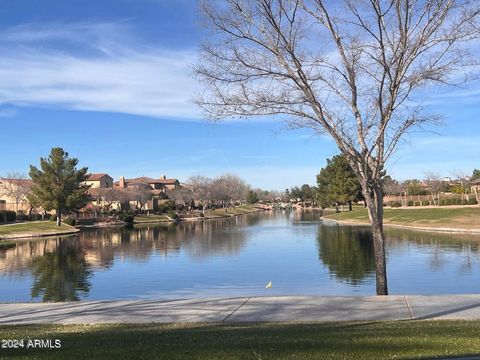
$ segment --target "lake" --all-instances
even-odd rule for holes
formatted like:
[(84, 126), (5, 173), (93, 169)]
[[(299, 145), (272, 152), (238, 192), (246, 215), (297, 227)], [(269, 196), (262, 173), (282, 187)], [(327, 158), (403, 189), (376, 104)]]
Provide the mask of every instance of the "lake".
[[(34, 301), (60, 301), (114, 299), (173, 299), (178, 298), (289, 295), (375, 295), (373, 244), (368, 227), (339, 226), (331, 222), (321, 222), (318, 213), (277, 211), (244, 215), (234, 218), (165, 226), (144, 225), (133, 228), (104, 228), (86, 229), (74, 236), (40, 239), (18, 242), (14, 248), (0, 250), (0, 302)], [(425, 294), (480, 293), (480, 236), (437, 234), (389, 229), (387, 234), (387, 268), (390, 294)], [(271, 280), (273, 287), (267, 290), (264, 286)]]

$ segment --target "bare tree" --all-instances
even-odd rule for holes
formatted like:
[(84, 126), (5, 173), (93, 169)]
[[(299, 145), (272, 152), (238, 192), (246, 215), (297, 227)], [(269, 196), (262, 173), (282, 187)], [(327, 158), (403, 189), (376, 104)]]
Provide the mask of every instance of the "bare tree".
[(458, 182), (459, 188), (461, 192), (462, 200), (466, 199), (468, 202), (469, 198), (468, 192), (469, 190), (468, 184), (469, 186), (469, 180), (468, 175), (463, 171), (458, 169), (454, 169), (451, 173), (454, 177), (457, 182)]
[[(6, 174), (5, 178), (0, 178), (0, 194), (12, 199), (15, 204), (15, 211), (18, 212), (20, 203), (28, 203), (27, 197), (31, 192), (31, 183), (25, 174), (18, 172), (11, 172)], [(30, 206), (30, 211), (32, 209)]]
[(212, 198), (212, 188), (213, 180), (207, 177), (199, 175), (190, 177), (187, 181), (187, 187), (192, 191), (194, 195), (195, 201), (199, 202), (202, 206), (202, 210), (204, 217), (206, 209), (210, 203)]
[(332, 138), (359, 178), (372, 226), (375, 252), (377, 294), (388, 294), (385, 255), (385, 240), (383, 228), (382, 178), (385, 174), (385, 165), (404, 135), (414, 128), (438, 121), (439, 117), (422, 111), (422, 107), (414, 102), (420, 95), (419, 90), (432, 83), (447, 83), (461, 66), (472, 63), (467, 42), (478, 38), (479, 1), (470, 0), (350, 0), (334, 1), (312, 0), (235, 0), (207, 1), (202, 4), (203, 17), (206, 27), (213, 32), (202, 45), (200, 62), (195, 71), (199, 79), (205, 86), (205, 91), (195, 100), (210, 118), (283, 115), (292, 128), (311, 128), (316, 134), (327, 134)]
[(440, 193), (443, 187), (443, 183), (441, 177), (438, 173), (431, 171), (426, 171), (424, 172), (425, 176), (425, 179), (428, 184), (432, 198), (433, 203), (434, 207), (439, 205)]
[(172, 190), (167, 190), (166, 195), (178, 205), (180, 205), (184, 207), (190, 208), (191, 203), (195, 200), (195, 197), (193, 191), (189, 189), (182, 186), (182, 187), (177, 188)]
[(136, 184), (128, 187), (124, 192), (124, 193), (129, 202), (134, 202), (137, 210), (141, 212), (144, 208), (148, 201), (149, 201), (153, 198), (153, 194), (150, 187), (146, 184)]

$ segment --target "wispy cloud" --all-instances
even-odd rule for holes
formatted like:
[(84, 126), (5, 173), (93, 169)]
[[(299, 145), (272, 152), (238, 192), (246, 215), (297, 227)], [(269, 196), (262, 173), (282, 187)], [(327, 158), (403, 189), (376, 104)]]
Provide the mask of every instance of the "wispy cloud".
[(190, 119), (199, 117), (199, 111), (190, 101), (195, 91), (196, 86), (192, 76), (191, 66), (196, 61), (196, 53), (192, 50), (181, 51), (149, 46), (136, 37), (125, 22), (113, 23), (84, 23), (71, 24), (31, 24), (14, 27), (0, 32), (0, 50), (2, 54), (0, 61), (0, 104), (23, 106), (56, 107), (78, 110), (115, 112), (165, 118), (179, 118)]

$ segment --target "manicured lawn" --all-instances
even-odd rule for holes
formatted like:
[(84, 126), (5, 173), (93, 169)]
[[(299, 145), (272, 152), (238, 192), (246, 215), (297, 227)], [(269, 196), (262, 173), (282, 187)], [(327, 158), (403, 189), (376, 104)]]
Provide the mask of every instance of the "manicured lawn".
[(209, 211), (207, 215), (224, 216), (232, 215), (236, 215), (255, 212), (259, 210), (256, 207), (247, 205), (243, 205), (245, 206), (240, 206), (233, 208), (231, 207), (226, 209), (217, 209)]
[[(394, 224), (412, 226), (438, 227), (441, 228), (451, 228), (480, 229), (480, 207), (475, 207), (455, 208), (449, 207), (413, 209), (384, 209), (384, 220), (385, 224)], [(358, 222), (368, 223), (369, 221), (366, 209), (362, 208), (347, 212), (327, 215), (326, 217), (338, 220)]]
[(166, 214), (162, 214), (160, 215), (136, 215), (134, 221), (137, 222), (154, 222), (161, 221), (159, 222), (166, 221), (170, 221), (170, 220)]
[(35, 234), (52, 232), (73, 230), (75, 228), (66, 224), (62, 224), (59, 228), (55, 222), (45, 221), (41, 222), (30, 222), (15, 224), (4, 225), (0, 225), (0, 236), (7, 235), (12, 235), (26, 233), (35, 233)]
[(204, 360), (221, 359), (303, 359), (408, 359), (441, 356), (480, 354), (480, 322), (468, 321), (401, 321), (397, 322), (348, 322), (305, 324), (267, 323), (239, 324), (171, 324), (167, 325), (147, 324), (123, 325), (48, 325), (0, 326), (0, 339), (42, 339), (61, 340), (61, 349), (0, 349), (0, 358), (21, 359), (196, 359)]

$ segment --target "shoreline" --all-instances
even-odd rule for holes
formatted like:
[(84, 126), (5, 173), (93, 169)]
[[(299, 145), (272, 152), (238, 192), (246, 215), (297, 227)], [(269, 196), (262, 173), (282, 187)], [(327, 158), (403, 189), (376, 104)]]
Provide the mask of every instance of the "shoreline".
[[(453, 228), (444, 228), (421, 226), (414, 226), (408, 225), (394, 224), (384, 223), (384, 227), (389, 227), (428, 232), (442, 233), (473, 234), (480, 234), (480, 229)], [(353, 221), (343, 220), (339, 220), (321, 216), (320, 219), (324, 221), (331, 221), (337, 223), (338, 225), (355, 226), (371, 226), (371, 223)]]

